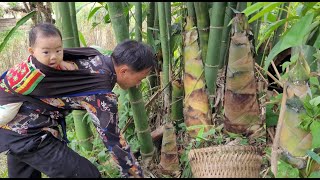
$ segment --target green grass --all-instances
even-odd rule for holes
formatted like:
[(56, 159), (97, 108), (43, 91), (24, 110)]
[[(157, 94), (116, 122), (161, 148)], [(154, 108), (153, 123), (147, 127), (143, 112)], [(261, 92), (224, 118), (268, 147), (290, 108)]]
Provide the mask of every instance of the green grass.
[(0, 178), (7, 178), (8, 176), (7, 165), (7, 161), (5, 153), (0, 153), (0, 165), (1, 163), (0, 170)]

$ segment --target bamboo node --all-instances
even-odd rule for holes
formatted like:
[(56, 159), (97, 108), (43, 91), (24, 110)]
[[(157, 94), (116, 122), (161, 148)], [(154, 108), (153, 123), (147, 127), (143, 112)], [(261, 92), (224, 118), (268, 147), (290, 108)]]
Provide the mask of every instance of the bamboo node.
[(223, 29), (224, 26), (210, 26), (210, 29)]
[(205, 66), (211, 68), (216, 68), (220, 65), (210, 65), (206, 63), (205, 62)]
[(198, 28), (198, 30), (205, 31), (209, 30), (210, 27), (205, 27), (207, 28)]
[(132, 105), (133, 104), (143, 103), (143, 99), (139, 99), (138, 101), (130, 101)]
[(64, 40), (74, 39), (74, 37), (66, 37), (61, 40), (65, 41)]
[(148, 153), (144, 153), (140, 151), (141, 155), (145, 157), (153, 156), (154, 152), (155, 152), (155, 148), (153, 148), (152, 152)]
[(117, 13), (119, 14), (114, 14), (113, 16), (114, 18), (118, 18), (124, 15), (122, 14), (124, 13)]
[(141, 133), (150, 132), (150, 127), (149, 127), (146, 129), (141, 131), (137, 130), (136, 131), (135, 129), (136, 133)]

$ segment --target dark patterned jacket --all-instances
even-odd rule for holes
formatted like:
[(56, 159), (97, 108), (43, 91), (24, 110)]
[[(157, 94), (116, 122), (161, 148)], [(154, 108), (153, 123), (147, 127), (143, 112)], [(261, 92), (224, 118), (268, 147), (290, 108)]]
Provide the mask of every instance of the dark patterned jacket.
[(143, 177), (141, 168), (130, 150), (129, 146), (121, 134), (118, 125), (118, 118), (117, 97), (112, 91), (116, 81), (116, 77), (112, 61), (110, 56), (106, 56), (101, 54), (93, 48), (71, 48), (65, 49), (64, 56), (65, 60), (73, 61), (78, 66), (79, 70), (71, 71), (56, 70), (42, 64), (34, 58), (30, 56), (28, 60), (16, 65), (0, 78), (0, 105), (21, 101), (21, 99), (9, 90), (4, 81), (5, 77), (13, 91), (39, 99), (44, 102), (60, 109), (58, 110), (51, 110), (41, 107), (37, 104), (25, 101), (14, 119), (4, 126), (0, 127), (0, 152), (7, 150), (16, 143), (21, 141), (27, 136), (31, 136), (42, 131), (43, 128), (50, 128), (57, 129), (59, 124), (59, 120), (64, 119), (64, 111), (71, 110), (85, 110), (89, 113), (93, 123), (99, 135), (115, 161), (119, 166), (122, 177), (130, 177), (129, 171), (133, 172), (137, 175)]

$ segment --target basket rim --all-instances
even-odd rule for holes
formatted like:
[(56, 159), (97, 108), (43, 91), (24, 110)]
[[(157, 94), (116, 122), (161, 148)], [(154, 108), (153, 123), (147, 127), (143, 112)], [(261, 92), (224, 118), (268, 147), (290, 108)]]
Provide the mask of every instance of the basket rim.
[(211, 146), (207, 147), (199, 148), (190, 149), (189, 153), (187, 154), (190, 154), (202, 152), (212, 152), (221, 150), (228, 151), (239, 151), (254, 152), (260, 155), (262, 150), (261, 148), (255, 146), (249, 145), (217, 145), (215, 146)]

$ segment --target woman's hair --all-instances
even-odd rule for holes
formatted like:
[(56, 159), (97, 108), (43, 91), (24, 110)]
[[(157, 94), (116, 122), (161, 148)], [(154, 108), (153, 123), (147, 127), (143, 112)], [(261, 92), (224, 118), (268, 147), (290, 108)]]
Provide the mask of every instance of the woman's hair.
[(62, 36), (60, 31), (52, 24), (48, 23), (40, 23), (32, 27), (32, 28), (29, 32), (29, 45), (30, 47), (34, 45), (36, 41), (36, 38), (40, 36), (38, 35), (41, 35), (45, 37), (53, 37), (57, 36), (61, 38), (62, 41)]
[(116, 66), (125, 64), (129, 66), (133, 70), (137, 72), (150, 68), (154, 68), (156, 64), (156, 57), (151, 47), (144, 43), (133, 40), (125, 40), (116, 46), (112, 54), (111, 55), (113, 59)]

